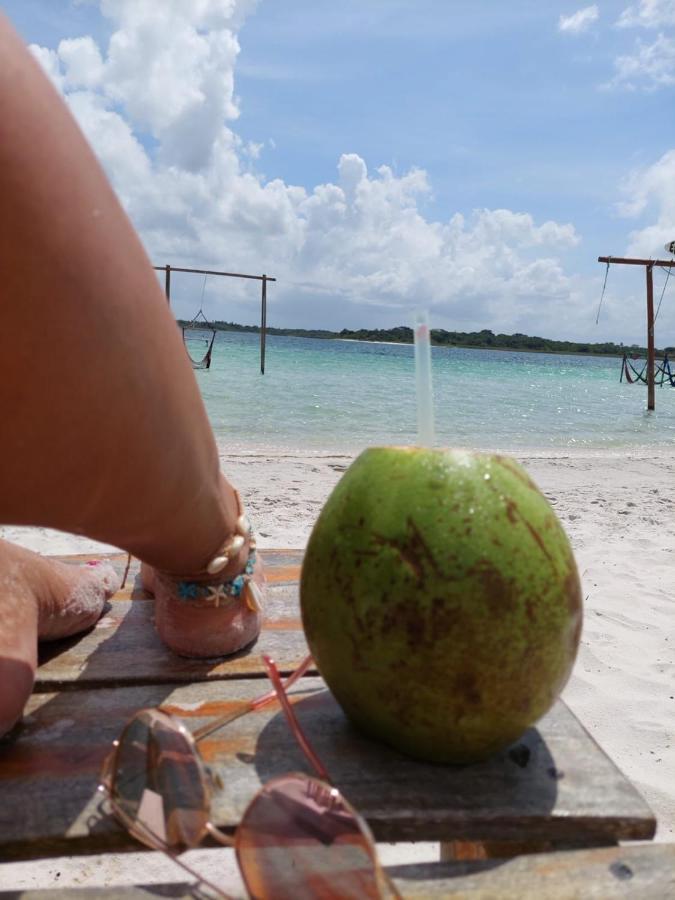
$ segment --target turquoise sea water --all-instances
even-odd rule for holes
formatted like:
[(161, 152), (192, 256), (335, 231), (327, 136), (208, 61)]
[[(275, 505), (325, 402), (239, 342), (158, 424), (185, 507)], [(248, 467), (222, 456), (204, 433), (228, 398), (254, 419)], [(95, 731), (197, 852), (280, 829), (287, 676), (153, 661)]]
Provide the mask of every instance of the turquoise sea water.
[[(357, 451), (370, 444), (413, 444), (417, 435), (413, 346), (267, 336), (266, 375), (259, 371), (259, 335), (240, 333), (218, 333), (211, 370), (196, 373), (214, 430), (223, 449), (261, 448), (300, 451)], [(669, 448), (675, 439), (675, 388), (656, 388), (656, 413), (646, 413), (646, 386), (619, 384), (620, 359), (460, 349), (433, 348), (432, 357), (437, 441), (438, 445), (510, 450), (618, 449), (647, 446)]]

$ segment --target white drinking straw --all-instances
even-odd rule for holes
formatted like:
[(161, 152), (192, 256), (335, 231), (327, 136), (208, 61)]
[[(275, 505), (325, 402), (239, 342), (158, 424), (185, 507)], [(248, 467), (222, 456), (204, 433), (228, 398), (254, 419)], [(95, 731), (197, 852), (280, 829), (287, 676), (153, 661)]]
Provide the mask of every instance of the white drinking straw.
[(431, 369), (431, 356), (430, 333), (427, 311), (417, 311), (415, 318), (414, 336), (418, 431), (418, 445), (432, 447), (434, 443), (434, 420)]

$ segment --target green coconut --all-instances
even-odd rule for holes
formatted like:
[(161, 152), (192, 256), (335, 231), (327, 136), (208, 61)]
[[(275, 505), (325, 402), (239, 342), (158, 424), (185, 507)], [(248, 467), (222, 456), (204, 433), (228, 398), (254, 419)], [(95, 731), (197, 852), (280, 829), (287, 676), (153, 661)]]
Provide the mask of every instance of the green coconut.
[(455, 450), (385, 447), (366, 449), (347, 470), (323, 508), (309, 540), (301, 576), (301, 609), (306, 638), (319, 670), (346, 714), (362, 731), (414, 757), (428, 761), (464, 763), (482, 760), (514, 741), (552, 706), (570, 675), (579, 642), (582, 618), (580, 579), (569, 541), (550, 505), (520, 465), (509, 457)]

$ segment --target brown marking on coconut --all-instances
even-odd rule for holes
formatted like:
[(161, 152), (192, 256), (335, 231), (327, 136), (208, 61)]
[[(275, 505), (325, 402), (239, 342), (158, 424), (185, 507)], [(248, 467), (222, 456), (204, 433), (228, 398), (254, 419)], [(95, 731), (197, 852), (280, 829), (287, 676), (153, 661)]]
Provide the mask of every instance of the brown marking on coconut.
[(373, 534), (371, 539), (379, 547), (385, 547), (394, 551), (398, 554), (402, 562), (407, 568), (418, 583), (423, 584), (425, 573), (425, 564), (429, 566), (435, 575), (440, 576), (441, 571), (428, 545), (413, 520), (409, 517), (407, 521), (407, 534), (405, 539), (387, 537), (383, 535)]
[(509, 498), (505, 498), (505, 502), (506, 512), (507, 517), (512, 524), (516, 524), (519, 519), (519, 516), (516, 504), (513, 500)]
[(482, 696), (479, 687), (479, 681), (474, 673), (467, 671), (458, 674), (453, 681), (453, 690), (458, 697), (463, 701), (465, 706), (480, 706), (482, 702)]
[(508, 471), (518, 479), (518, 480), (529, 488), (539, 492), (538, 488), (533, 481), (524, 470), (523, 470), (508, 457), (497, 455), (493, 457), (495, 463)]
[(424, 557), (436, 576), (441, 576), (442, 572), (422, 533), (413, 519), (409, 517), (407, 521), (407, 528), (412, 534), (415, 548), (421, 548)]
[(506, 499), (506, 510), (507, 516), (512, 524), (519, 522), (525, 525), (534, 541), (537, 543), (542, 552), (553, 566), (554, 562), (541, 536), (535, 527), (523, 517), (516, 503), (510, 499)]
[(552, 565), (555, 565), (554, 561), (549, 552), (541, 536), (531, 523), (523, 519), (523, 521), (535, 542), (537, 543), (543, 553)]
[(467, 571), (467, 575), (478, 580), (482, 589), (482, 594), (489, 608), (492, 615), (502, 614), (505, 610), (512, 611), (515, 597), (512, 583), (504, 578), (500, 570), (488, 560), (482, 559), (477, 562)]

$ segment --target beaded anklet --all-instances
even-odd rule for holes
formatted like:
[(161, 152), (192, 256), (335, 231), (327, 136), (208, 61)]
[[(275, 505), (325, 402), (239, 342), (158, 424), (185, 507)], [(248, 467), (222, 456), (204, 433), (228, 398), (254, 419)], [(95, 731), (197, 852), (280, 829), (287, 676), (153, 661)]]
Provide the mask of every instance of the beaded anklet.
[(187, 601), (205, 599), (208, 604), (219, 608), (221, 602), (226, 603), (242, 597), (251, 611), (260, 612), (262, 608), (262, 592), (252, 578), (256, 560), (256, 544), (251, 525), (243, 510), (243, 504), (236, 490), (235, 495), (239, 514), (235, 526), (235, 532), (220, 549), (215, 557), (208, 563), (206, 570), (209, 575), (215, 575), (227, 567), (231, 558), (240, 552), (248, 538), (249, 544), (249, 553), (244, 572), (230, 580), (214, 585), (190, 581), (179, 581), (176, 586), (180, 600)]
[(228, 603), (242, 598), (251, 612), (260, 612), (262, 608), (262, 593), (259, 587), (252, 579), (256, 561), (256, 555), (255, 548), (251, 548), (244, 571), (231, 580), (214, 585), (209, 585), (197, 582), (181, 581), (177, 583), (177, 592), (180, 599), (187, 602), (195, 600), (206, 600), (207, 605), (218, 607), (223, 603)]

